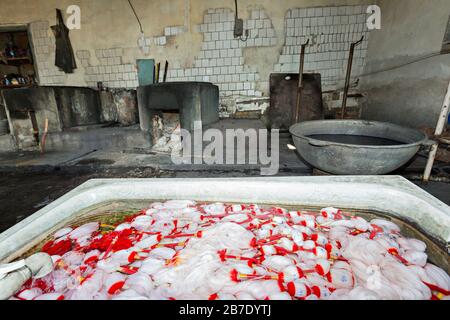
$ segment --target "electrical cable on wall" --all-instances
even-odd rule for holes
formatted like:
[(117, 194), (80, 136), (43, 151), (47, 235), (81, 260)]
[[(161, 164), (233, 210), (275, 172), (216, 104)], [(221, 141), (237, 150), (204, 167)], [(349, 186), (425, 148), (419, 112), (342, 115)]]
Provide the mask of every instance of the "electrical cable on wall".
[(359, 77), (364, 77), (380, 73), (394, 70), (406, 66), (422, 61), (438, 56), (449, 54), (450, 53), (443, 53), (439, 51), (440, 52), (434, 52), (423, 56), (413, 60), (397, 65), (387, 68), (378, 70), (360, 75)]
[(148, 39), (146, 38), (145, 37), (144, 31), (142, 25), (142, 24), (132, 3), (131, 0), (128, 0), (128, 2), (139, 24), (140, 30), (140, 34), (137, 41), (138, 46), (142, 53), (146, 56), (148, 55), (150, 51), (150, 47), (147, 43)]
[[(427, 54), (413, 60), (403, 63), (386, 68), (373, 71), (372, 72), (364, 73), (354, 77), (358, 79), (357, 82), (358, 82), (360, 78), (366, 77), (374, 75), (381, 73), (390, 71), (404, 67), (413, 64), (423, 61), (427, 60), (434, 57), (446, 55), (450, 53), (443, 53), (439, 51), (440, 52), (435, 52)], [(342, 87), (332, 91), (341, 91), (345, 88)]]
[(144, 33), (141, 21), (140, 20), (132, 3), (131, 0), (128, 0), (128, 2), (137, 20), (139, 24), (141, 33)]

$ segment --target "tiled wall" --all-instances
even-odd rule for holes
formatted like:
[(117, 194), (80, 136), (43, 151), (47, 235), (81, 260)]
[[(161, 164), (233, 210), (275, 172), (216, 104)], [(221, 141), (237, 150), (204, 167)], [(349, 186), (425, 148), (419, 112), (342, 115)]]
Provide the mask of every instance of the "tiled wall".
[(322, 74), (322, 84), (325, 89), (336, 89), (345, 76), (350, 46), (351, 43), (360, 40), (361, 36), (365, 37), (364, 41), (356, 48), (352, 75), (356, 76), (362, 72), (367, 51), (369, 33), (366, 24), (367, 19), (366, 6), (342, 6), (338, 7), (326, 7), (295, 9), (289, 10), (286, 15), (285, 24), (285, 44), (277, 65), (273, 68), (277, 72), (299, 72), (300, 46), (310, 38), (310, 46), (306, 48), (305, 63), (305, 72), (317, 72)]
[[(269, 94), (269, 83), (261, 80), (255, 62), (250, 66), (244, 61), (243, 52), (245, 48), (254, 47), (275, 46), (280, 39), (284, 44), (278, 63), (273, 68), (273, 72), (288, 72), (299, 73), (300, 46), (310, 38), (310, 45), (306, 48), (305, 65), (305, 72), (314, 72), (321, 73), (323, 90), (333, 90), (339, 88), (345, 77), (350, 44), (365, 36), (362, 44), (356, 48), (353, 67), (353, 77), (362, 73), (367, 51), (369, 33), (366, 24), (367, 17), (366, 6), (340, 6), (338, 7), (326, 7), (291, 9), (286, 13), (284, 34), (281, 38), (277, 36), (270, 19), (264, 10), (254, 10), (250, 12), (250, 19), (245, 21), (244, 27), (249, 30), (249, 38), (245, 42), (234, 38), (233, 34), (234, 18), (234, 12), (228, 9), (210, 9), (204, 17), (204, 23), (199, 26), (199, 32), (203, 33), (204, 39), (201, 52), (195, 61), (194, 68), (185, 69), (178, 66), (169, 72), (169, 81), (209, 81), (219, 85), (222, 97), (237, 96), (258, 97)], [(264, 92), (256, 90), (256, 86), (259, 81), (259, 86)]]
[(184, 26), (169, 26), (164, 28), (164, 35), (155, 37), (153, 38), (148, 38), (157, 46), (165, 46), (167, 43), (168, 37), (171, 37), (176, 36), (182, 34), (186, 32), (186, 27)]
[[(138, 86), (137, 71), (134, 64), (127, 64), (122, 62), (123, 52), (122, 48), (95, 49), (96, 57), (100, 64), (94, 66), (91, 61), (91, 51), (87, 50), (79, 50), (75, 52), (78, 59), (78, 69), (84, 69), (84, 76), (87, 86), (92, 87), (96, 87), (98, 82), (103, 82), (104, 85), (111, 88), (135, 88)], [(47, 21), (38, 21), (30, 24), (30, 29), (34, 51), (35, 62), (39, 77), (39, 84), (43, 86), (52, 85), (64, 85), (68, 76), (55, 65), (55, 40)]]
[(90, 52), (86, 50), (77, 51), (77, 55), (85, 69), (85, 79), (89, 87), (96, 87), (98, 82), (102, 82), (104, 86), (111, 88), (136, 88), (138, 85), (138, 77), (136, 68), (134, 64), (123, 63), (122, 59), (123, 53), (123, 48), (112, 48), (110, 49), (97, 49), (95, 52), (97, 59), (101, 64), (94, 66), (90, 65)]
[(30, 24), (30, 30), (34, 52), (35, 64), (38, 71), (40, 85), (64, 85), (66, 78), (66, 74), (58, 69), (55, 65), (55, 42), (54, 37), (49, 27), (49, 23), (46, 21), (38, 21)]
[[(206, 81), (219, 85), (221, 100), (226, 104), (239, 97), (265, 97), (269, 95), (269, 79), (262, 79), (259, 73), (259, 60), (245, 61), (244, 50), (251, 48), (283, 46), (278, 61), (272, 68), (273, 72), (289, 72), (298, 73), (299, 63), (300, 45), (310, 38), (310, 46), (306, 49), (305, 72), (320, 72), (322, 76), (324, 90), (333, 90), (341, 87), (345, 74), (350, 44), (364, 35), (366, 40), (355, 51), (353, 77), (361, 73), (365, 62), (369, 33), (366, 26), (366, 6), (333, 6), (331, 7), (303, 8), (290, 9), (286, 12), (284, 33), (278, 34), (274, 28), (271, 19), (264, 9), (253, 9), (249, 12), (250, 17), (244, 21), (244, 28), (250, 33), (247, 39), (235, 39), (233, 34), (235, 14), (232, 9), (209, 9), (204, 16), (203, 23), (195, 27), (194, 31), (203, 34), (202, 47), (192, 66), (186, 66), (168, 57), (171, 62), (168, 75), (168, 81)], [(134, 88), (138, 86), (136, 64), (124, 63), (124, 48), (98, 48), (94, 50), (80, 50), (76, 51), (80, 69), (88, 86), (95, 87), (98, 82), (103, 82), (105, 86), (113, 88)], [(54, 40), (47, 22), (35, 22), (31, 26), (37, 66), (41, 85), (64, 85), (67, 76), (54, 65)], [(186, 32), (186, 26), (164, 26), (164, 34), (155, 37), (145, 38), (145, 43), (150, 45), (150, 55), (155, 46), (163, 47), (169, 45), (168, 37), (176, 37)], [(90, 57), (95, 53), (96, 58)]]
[[(257, 69), (254, 65), (250, 66), (245, 63), (243, 52), (244, 48), (275, 46), (277, 42), (276, 34), (271, 21), (264, 10), (252, 10), (250, 19), (245, 21), (244, 28), (249, 30), (249, 38), (234, 39), (234, 25), (235, 13), (229, 9), (211, 9), (205, 14), (203, 24), (197, 26), (198, 31), (203, 34), (204, 39), (199, 56), (195, 60), (193, 68), (182, 68), (179, 64), (168, 72), (168, 81), (204, 81), (211, 82), (219, 86), (221, 97), (234, 95), (253, 96), (263, 96), (262, 92), (257, 90), (256, 83), (261, 80)], [(266, 78), (265, 85), (268, 89), (268, 82)]]

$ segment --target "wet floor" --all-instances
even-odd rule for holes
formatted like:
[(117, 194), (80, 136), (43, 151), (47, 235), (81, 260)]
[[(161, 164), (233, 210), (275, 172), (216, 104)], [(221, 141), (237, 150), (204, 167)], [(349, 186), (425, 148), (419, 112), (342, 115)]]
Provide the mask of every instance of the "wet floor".
[(0, 228), (0, 232), (3, 231), (29, 216), (29, 215), (45, 206), (87, 180), (90, 177), (49, 174), (13, 174), (2, 174), (0, 177), (0, 201), (1, 205)]
[(147, 172), (111, 172), (95, 173), (79, 173), (81, 172), (65, 173), (52, 172), (44, 173), (0, 173), (0, 233), (11, 227), (70, 191), (90, 179), (97, 178), (109, 178), (140, 177), (151, 178), (159, 176), (155, 171), (151, 170)]

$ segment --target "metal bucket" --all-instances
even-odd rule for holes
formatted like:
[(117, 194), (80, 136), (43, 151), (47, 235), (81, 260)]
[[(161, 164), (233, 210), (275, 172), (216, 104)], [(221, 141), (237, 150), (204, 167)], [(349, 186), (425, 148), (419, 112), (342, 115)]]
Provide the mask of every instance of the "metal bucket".
[[(382, 175), (392, 172), (401, 167), (411, 160), (421, 147), (429, 142), (427, 136), (419, 131), (388, 123), (357, 120), (327, 120), (303, 122), (293, 125), (290, 129), (295, 145), (300, 156), (314, 167), (329, 173), (340, 175)], [(369, 145), (349, 144), (315, 139), (310, 137), (317, 135), (335, 135), (364, 136), (398, 141), (399, 145)]]

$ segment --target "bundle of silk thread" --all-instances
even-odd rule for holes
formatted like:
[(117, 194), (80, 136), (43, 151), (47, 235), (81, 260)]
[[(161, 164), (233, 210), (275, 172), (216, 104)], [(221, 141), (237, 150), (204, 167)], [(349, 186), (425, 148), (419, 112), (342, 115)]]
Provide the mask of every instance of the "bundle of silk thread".
[(450, 299), (450, 278), (444, 270), (429, 263), (425, 243), (419, 240), (403, 237), (398, 226), (389, 221), (376, 219), (369, 222), (360, 217), (347, 214), (336, 208), (324, 208), (319, 213), (292, 211), (277, 207), (263, 208), (256, 205), (198, 204), (193, 201), (174, 200), (155, 204), (115, 225), (103, 225), (97, 222), (60, 229), (41, 249), (53, 257), (54, 271), (43, 279), (30, 279), (12, 299), (31, 300), (159, 300), (198, 299), (243, 300), (392, 299), (437, 300)]

